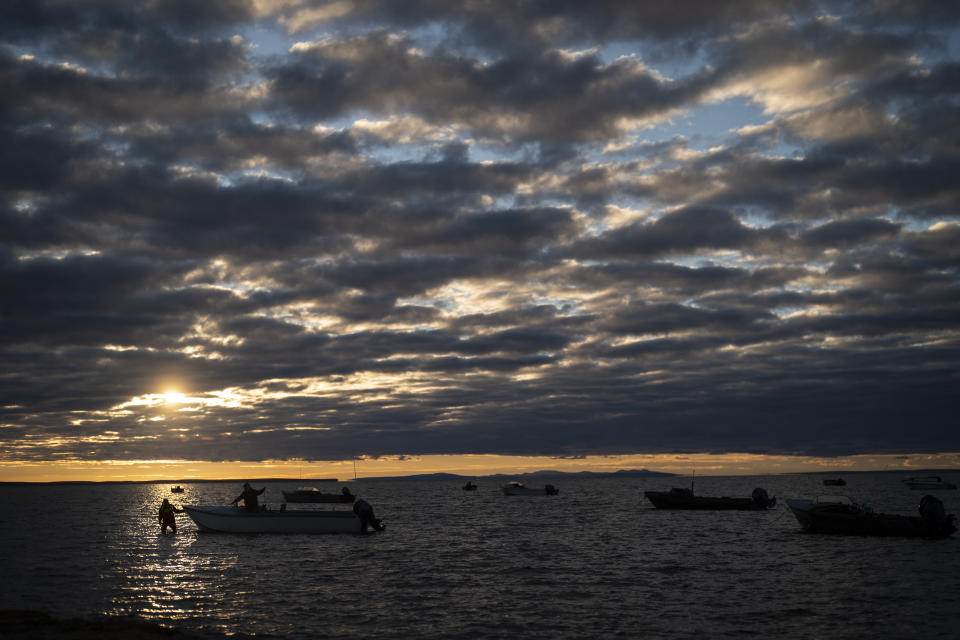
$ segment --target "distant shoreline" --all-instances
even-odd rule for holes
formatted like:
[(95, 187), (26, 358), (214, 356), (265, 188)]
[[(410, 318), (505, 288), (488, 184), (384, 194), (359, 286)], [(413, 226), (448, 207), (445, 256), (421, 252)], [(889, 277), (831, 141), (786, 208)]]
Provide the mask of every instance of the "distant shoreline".
[(399, 480), (434, 479), (455, 481), (473, 479), (498, 479), (509, 478), (513, 479), (556, 478), (659, 477), (674, 477), (679, 474), (639, 469), (635, 470), (620, 470), (613, 472), (568, 472), (548, 470), (510, 474), (466, 475), (445, 473), (429, 474), (415, 474), (400, 476), (376, 476), (340, 479), (330, 478), (276, 478), (250, 478), (198, 479), (186, 478), (163, 480), (99, 480), (23, 481), (0, 481), (0, 486), (33, 485), (89, 485), (112, 484), (181, 484), (267, 482), (306, 483), (317, 482), (338, 482), (342, 483)]
[[(321, 478), (249, 478), (199, 479), (187, 478), (164, 480), (99, 480), (25, 481), (0, 481), (0, 486), (71, 485), (152, 484), (174, 485), (181, 484), (238, 483), (251, 482), (255, 483), (274, 482), (294, 483), (337, 482), (341, 483), (436, 479), (440, 480), (463, 481), (477, 479), (483, 480), (563, 478), (572, 479), (597, 478), (622, 478), (687, 477), (691, 474), (683, 474), (642, 470), (621, 470), (614, 472), (578, 472), (544, 471), (511, 474), (467, 475), (442, 473), (438, 474), (415, 474), (400, 476), (375, 476), (343, 479)], [(929, 469), (842, 470), (788, 472), (776, 474), (746, 474), (742, 477), (789, 475), (823, 475), (830, 476), (881, 473), (922, 475), (960, 472), (959, 468), (933, 468)], [(718, 476), (702, 473), (696, 477), (739, 477), (725, 474)]]

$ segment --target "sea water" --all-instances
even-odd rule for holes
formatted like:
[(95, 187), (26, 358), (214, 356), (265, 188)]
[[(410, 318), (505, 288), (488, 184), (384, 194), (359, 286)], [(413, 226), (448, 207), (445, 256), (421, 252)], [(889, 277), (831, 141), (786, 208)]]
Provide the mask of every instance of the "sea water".
[[(388, 480), (349, 482), (353, 492), (370, 502), (387, 526), (386, 532), (364, 535), (243, 535), (200, 533), (186, 514), (179, 514), (177, 535), (160, 534), (156, 512), (163, 497), (176, 504), (227, 504), (242, 490), (238, 483), (187, 483), (183, 494), (172, 494), (168, 484), (35, 485), (2, 487), (0, 608), (32, 609), (63, 617), (128, 616), (203, 634), (236, 634), (286, 638), (773, 638), (960, 638), (960, 549), (957, 537), (941, 540), (830, 536), (802, 533), (784, 498), (841, 492), (880, 511), (914, 515), (922, 492), (906, 489), (900, 474), (846, 474), (847, 487), (822, 487), (823, 475), (696, 478), (698, 495), (748, 496), (758, 485), (779, 498), (776, 510), (761, 512), (666, 511), (654, 509), (642, 492), (689, 485), (690, 478), (553, 478), (561, 493), (552, 497), (506, 497), (498, 481), (480, 478), (478, 491), (463, 491), (458, 480)], [(306, 483), (269, 481), (262, 500), (279, 508), (282, 490)], [(938, 491), (949, 513), (960, 513), (958, 491)]]

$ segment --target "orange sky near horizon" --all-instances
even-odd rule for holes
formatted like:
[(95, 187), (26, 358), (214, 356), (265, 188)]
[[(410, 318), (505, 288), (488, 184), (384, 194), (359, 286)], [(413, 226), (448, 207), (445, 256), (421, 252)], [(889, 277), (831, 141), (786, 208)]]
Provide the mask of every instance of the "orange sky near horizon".
[[(569, 458), (478, 455), (390, 456), (378, 458), (361, 458), (356, 461), (356, 478), (442, 473), (474, 476), (501, 474), (518, 474), (543, 470), (611, 472), (621, 469), (643, 469), (687, 475), (694, 471), (699, 475), (756, 475), (786, 473), (960, 468), (960, 453), (908, 454), (881, 454), (828, 458), (797, 456), (779, 456), (731, 453), (727, 454), (679, 454), (596, 456)], [(92, 461), (74, 460), (67, 461), (28, 462), (0, 461), (0, 481), (11, 482), (197, 480), (252, 478), (337, 478), (346, 482), (354, 478), (354, 461), (312, 461), (288, 460), (209, 462), (185, 460), (118, 460)]]

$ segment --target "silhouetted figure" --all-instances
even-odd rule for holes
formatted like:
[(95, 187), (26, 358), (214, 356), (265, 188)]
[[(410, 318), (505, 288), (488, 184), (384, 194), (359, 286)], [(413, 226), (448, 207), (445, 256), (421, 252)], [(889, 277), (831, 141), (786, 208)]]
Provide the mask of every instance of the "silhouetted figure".
[(355, 502), (353, 509), (354, 513), (358, 516), (361, 522), (361, 533), (367, 533), (368, 525), (376, 531), (383, 531), (384, 527), (381, 520), (377, 519), (374, 513), (372, 506), (364, 500), (360, 499)]
[(258, 512), (260, 509), (258, 503), (258, 496), (264, 493), (265, 487), (259, 490), (253, 489), (249, 483), (244, 483), (242, 494), (233, 500), (233, 504), (235, 504), (242, 500), (247, 511), (252, 512)]
[(176, 532), (175, 514), (184, 512), (182, 511), (184, 510), (176, 508), (171, 504), (169, 503), (168, 499), (164, 498), (158, 512), (158, 519), (161, 526), (161, 533), (165, 534), (168, 525), (174, 535)]
[(352, 502), (355, 497), (350, 491), (348, 487), (342, 487), (342, 502)]

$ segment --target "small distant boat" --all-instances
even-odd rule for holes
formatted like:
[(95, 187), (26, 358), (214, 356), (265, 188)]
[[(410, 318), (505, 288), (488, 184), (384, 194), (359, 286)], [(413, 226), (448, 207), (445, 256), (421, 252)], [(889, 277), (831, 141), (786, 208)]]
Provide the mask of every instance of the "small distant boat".
[(527, 487), (522, 482), (516, 481), (511, 481), (502, 487), (504, 495), (508, 496), (531, 495), (544, 495), (551, 496), (559, 494), (559, 490), (550, 483), (541, 488)]
[(770, 498), (764, 488), (754, 488), (750, 498), (696, 496), (692, 489), (682, 488), (674, 488), (669, 491), (648, 491), (644, 492), (645, 497), (657, 508), (662, 509), (710, 510), (764, 510), (773, 508), (776, 504), (776, 497)]
[(184, 492), (184, 488), (178, 485), (176, 486), (171, 488), (171, 492), (176, 493), (182, 493)]
[(956, 484), (944, 481), (940, 476), (928, 476), (926, 477), (916, 477), (908, 478), (902, 481), (911, 489), (920, 490), (954, 490), (958, 488)]
[(823, 486), (846, 486), (846, 481), (841, 478), (836, 478), (834, 479), (823, 479)]
[(944, 538), (956, 531), (955, 516), (945, 514), (942, 501), (928, 494), (922, 498), (918, 507), (919, 516), (909, 516), (874, 513), (872, 509), (855, 503), (847, 496), (820, 496), (814, 499), (788, 499), (787, 504), (804, 530), (815, 533), (849, 535), (887, 536)]
[(239, 533), (366, 533), (369, 528), (381, 532), (384, 528), (382, 522), (374, 517), (372, 507), (363, 500), (358, 500), (352, 511), (292, 509), (266, 510), (251, 512), (237, 506), (183, 506), (184, 511), (194, 520), (201, 532)]
[(293, 491), (288, 491), (282, 490), (285, 502), (296, 503), (354, 503), (356, 496), (349, 492), (348, 488), (344, 487), (341, 493), (325, 493), (314, 487), (301, 487)]
[(478, 486), (474, 483), (472, 481), (468, 481), (462, 488), (463, 490), (468, 491), (472, 491), (477, 490)]

